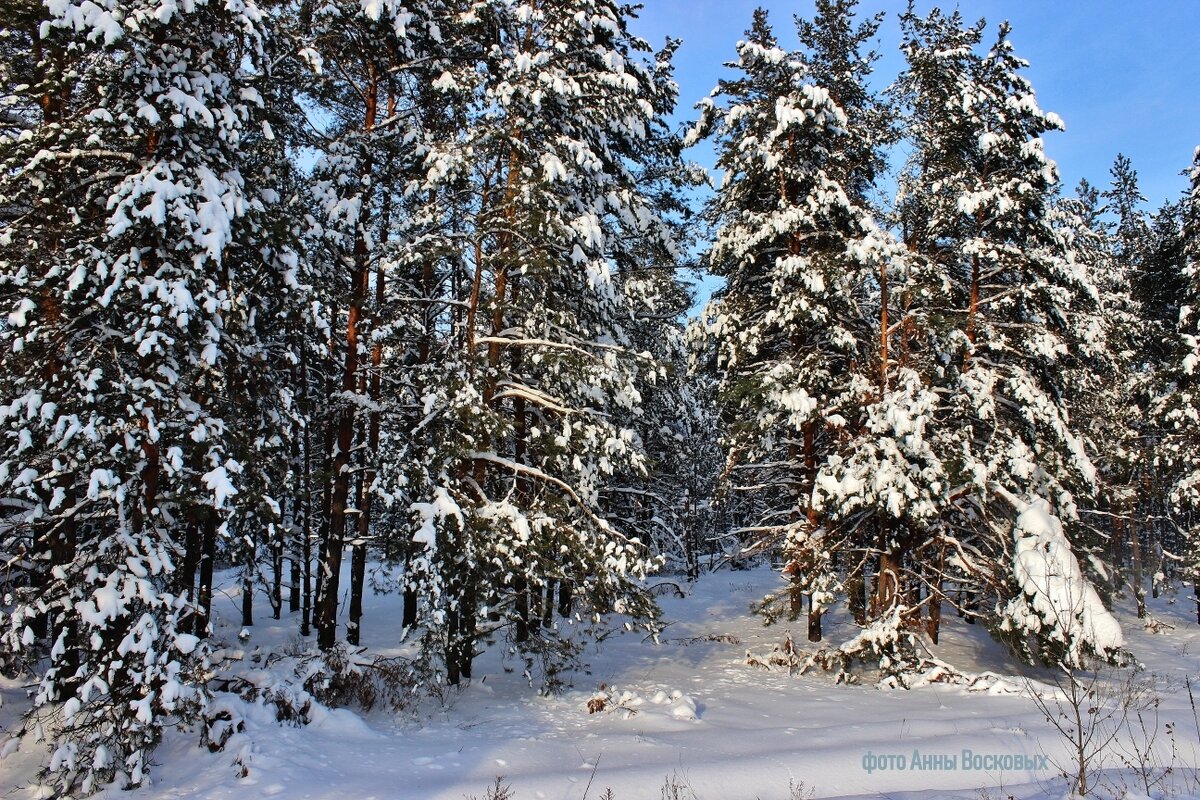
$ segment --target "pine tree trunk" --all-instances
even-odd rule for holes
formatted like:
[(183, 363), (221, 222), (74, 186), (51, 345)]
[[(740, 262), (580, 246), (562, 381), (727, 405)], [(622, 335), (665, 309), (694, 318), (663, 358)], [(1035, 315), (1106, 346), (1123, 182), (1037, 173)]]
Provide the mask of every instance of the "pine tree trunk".
[[(360, 445), (359, 456), (362, 461), (358, 466), (355, 484), (355, 508), (358, 512), (355, 518), (355, 533), (351, 541), (351, 559), (348, 615), (346, 630), (346, 643), (357, 647), (360, 637), (359, 628), (363, 611), (362, 607), (366, 560), (365, 540), (363, 536), (363, 504), (367, 493), (365, 471), (368, 467), (369, 453), (363, 451)], [(366, 395), (366, 376), (362, 376), (359, 383), (359, 395)], [(361, 426), (356, 426), (359, 431), (355, 439), (360, 441), (364, 438), (361, 431)], [(369, 334), (364, 330), (363, 338), (368, 340)]]
[(524, 578), (518, 578), (514, 583), (514, 589), (515, 597), (513, 617), (514, 625), (514, 642), (521, 643), (528, 641), (530, 634), (530, 617), (528, 584)]
[(1136, 522), (1130, 520), (1128, 528), (1132, 562), (1132, 582), (1138, 619), (1144, 619), (1146, 615), (1146, 608), (1143, 569), (1142, 554), (1139, 531)]
[(319, 636), (321, 613), (321, 599), (324, 593), (326, 565), (324, 558), (325, 549), (330, 537), (333, 500), (333, 463), (335, 435), (335, 427), (332, 420), (327, 418), (323, 422), (323, 437), (324, 441), (321, 476), (323, 486), (321, 500), (320, 530), (317, 540), (317, 547), (313, 591), (312, 626), (317, 629)]
[[(41, 520), (33, 524), (33, 566), (29, 579), (34, 590), (46, 590), (55, 579), (55, 568), (68, 566), (76, 559), (78, 547), (78, 527), (73, 509), (77, 500), (76, 476), (67, 472), (58, 476), (52, 483), (66, 494), (60, 507), (66, 510), (66, 516)], [(78, 683), (73, 677), (78, 668), (80, 653), (88, 644), (80, 642), (76, 622), (66, 621), (63, 629), (55, 630), (54, 610), (47, 610), (30, 621), (30, 628), (40, 638), (45, 638), (56, 643), (61, 635), (65, 650), (55, 662), (57, 699), (62, 700), (75, 692)], [(40, 293), (39, 304), (48, 336), (40, 343), (45, 352), (42, 374), (43, 385), (57, 393), (62, 368), (62, 344), (68, 337), (63, 334), (62, 296), (48, 280)], [(29, 33), (32, 46), (31, 65), (39, 67), (48, 62), (54, 65), (48, 70), (39, 72), (33, 79), (50, 87), (54, 77), (69, 74), (68, 55), (64, 48), (47, 43), (49, 54), (43, 48), (44, 40), (36, 27)], [(74, 81), (61, 79), (57, 92), (48, 90), (40, 99), (43, 126), (60, 125), (70, 112)], [(51, 233), (44, 245), (49, 252), (56, 253), (62, 249), (61, 231), (70, 230), (69, 216), (71, 212), (63, 202), (39, 206), (36, 213), (43, 216), (45, 229)], [(60, 184), (61, 174), (57, 165), (48, 162), (38, 169), (53, 177), (47, 183)], [(7, 572), (14, 562), (5, 563), (3, 583), (7, 583)], [(41, 499), (48, 506), (52, 495)]]
[[(817, 513), (812, 503), (817, 473), (816, 462), (816, 421), (809, 421), (804, 427), (804, 457), (807, 518), (810, 532), (815, 532), (818, 525)], [(821, 622), (822, 612), (814, 601), (814, 595), (809, 593), (809, 611), (807, 636), (810, 642), (818, 642), (822, 640), (822, 627)]]
[(699, 579), (699, 567), (697, 547), (698, 527), (695, 498), (696, 490), (694, 484), (687, 491), (685, 531), (683, 539), (687, 581), (694, 582)]
[(815, 608), (815, 605), (810, 598), (810, 609), (808, 619), (808, 641), (813, 642), (818, 642), (822, 640), (822, 628), (821, 624), (822, 616), (822, 611)]
[(883, 516), (880, 520), (879, 562), (876, 580), (876, 589), (874, 597), (874, 615), (880, 617), (891, 612), (898, 600), (900, 563), (890, 539), (890, 529), (889, 520)]
[(1114, 591), (1120, 591), (1123, 584), (1122, 576), (1124, 572), (1122, 563), (1123, 555), (1121, 546), (1126, 537), (1126, 528), (1125, 521), (1118, 515), (1113, 518), (1112, 525), (1112, 533), (1109, 540), (1110, 546), (1109, 560), (1113, 569), (1112, 586)]
[[(57, 663), (57, 686), (59, 699), (64, 699), (75, 694), (80, 682), (75, 678), (80, 662), (80, 653), (83, 643), (79, 641), (78, 627), (75, 621), (69, 619), (65, 623), (61, 632), (64, 650)], [(77, 555), (78, 545), (78, 528), (73, 514), (61, 520), (51, 542), (51, 565), (64, 566), (73, 562)], [(76, 492), (72, 476), (65, 475), (61, 483), (65, 492), (63, 506), (68, 509), (72, 509), (76, 501)], [(51, 631), (50, 639), (57, 640), (59, 631)]]
[(1198, 624), (1200, 624), (1200, 570), (1197, 570), (1193, 575), (1193, 593), (1196, 606), (1197, 620)]
[[(790, 560), (784, 567), (784, 574), (787, 578), (787, 606), (788, 618), (796, 620), (804, 613), (804, 585), (796, 576), (799, 566), (796, 552), (785, 549), (784, 558)], [(794, 476), (791, 489), (792, 501), (791, 521), (793, 525), (799, 524), (803, 501), (801, 494), (804, 480), (797, 465), (801, 457), (799, 447), (792, 441), (787, 446), (787, 463)], [(793, 336), (792, 347), (799, 348), (799, 344)]]
[(282, 589), (284, 565), (284, 549), (286, 533), (290, 531), (290, 526), (285, 528), (281, 526), (271, 540), (272, 576), (272, 584), (270, 598), (273, 619), (277, 620), (281, 618), (283, 602)]
[[(350, 469), (350, 457), (353, 446), (355, 411), (353, 407), (344, 407), (339, 411), (336, 429), (336, 443), (332, 461), (332, 484), (327, 535), (323, 543), (320, 562), (321, 585), (318, 593), (316, 613), (317, 619), (318, 646), (324, 651), (334, 646), (336, 639), (336, 623), (342, 559), (345, 542), (346, 520), (351, 476)], [(365, 260), (365, 241), (355, 248), (363, 258), (357, 261), (353, 282), (355, 287), (349, 311), (346, 335), (346, 351), (343, 369), (342, 390), (352, 394), (356, 389), (357, 357), (361, 302), (362, 270), (357, 267)]]
[(243, 540), (244, 552), (241, 605), (242, 627), (253, 627), (253, 602), (255, 587), (255, 577), (256, 557), (254, 540), (248, 534)]
[(542, 596), (542, 625), (547, 628), (553, 627), (553, 619), (555, 604), (555, 581), (549, 578), (545, 583), (544, 592)]
[(307, 365), (307, 347), (302, 345), (300, 355), (300, 408), (305, 422), (301, 439), (302, 453), (301, 477), (303, 484), (301, 494), (303, 505), (303, 513), (301, 533), (302, 582), (300, 635), (306, 637), (311, 634), (311, 629), (313, 598), (312, 551), (313, 485), (311, 465), (311, 426), (313, 422), (311, 411), (309, 379)]
[(363, 614), (363, 602), (366, 566), (366, 544), (359, 540), (354, 543), (352, 551), (351, 568), (351, 584), (349, 614), (346, 637), (347, 644), (356, 646), (360, 644), (361, 628), (361, 622)]
[(460, 599), (449, 607), (446, 614), (447, 634), (445, 653), (445, 663), (448, 685), (457, 686), (464, 680), (471, 679), (474, 641), (476, 633), (474, 597), (473, 588), (458, 575), (447, 588), (449, 595)]
[(461, 625), (458, 607), (453, 606), (446, 611), (446, 624), (447, 634), (445, 658), (446, 679), (449, 686), (456, 686), (460, 685), (462, 678), (460, 670), (461, 660), (460, 650), (461, 646)]
[[(522, 396), (513, 398), (512, 409), (514, 428), (514, 461), (520, 464), (528, 464), (527, 402)], [(551, 622), (543, 618), (541, 606), (542, 595), (540, 589), (531, 589), (530, 594), (534, 602), (518, 605), (518, 632), (525, 637), (517, 641), (526, 641), (530, 630), (539, 628), (543, 622), (548, 626)], [(523, 507), (527, 505), (529, 494), (528, 480), (519, 474), (514, 476), (514, 491), (519, 505)], [(522, 348), (515, 348), (511, 353), (511, 368), (513, 376), (520, 377), (523, 364)], [(521, 283), (519, 273), (514, 273), (511, 282), (511, 302), (515, 307), (520, 301)], [(494, 337), (503, 326), (503, 317), (497, 312), (493, 323)], [(511, 248), (511, 241), (506, 241), (505, 246)], [(549, 584), (544, 588), (548, 592), (552, 590)], [(496, 359), (498, 363), (500, 357), (498, 353)]]
[(531, 631), (536, 631), (540, 630), (542, 623), (541, 605), (542, 597), (542, 589), (540, 585), (535, 584), (528, 590), (528, 613), (528, 624)]
[(936, 566), (937, 572), (929, 582), (930, 590), (929, 617), (927, 624), (927, 632), (933, 644), (938, 644), (940, 633), (942, 594), (942, 578), (945, 568), (945, 546), (939, 548), (938, 555), (938, 561)]
[[(513, 265), (513, 243), (511, 230), (515, 223), (514, 205), (520, 186), (520, 160), (517, 146), (513, 144), (508, 153), (503, 199), (500, 211), (504, 215), (508, 228), (497, 236), (497, 250), (499, 255), (493, 268), (491, 336), (487, 350), (488, 375), (483, 386), (482, 400), (485, 407), (497, 409), (497, 384), (504, 349), (500, 340), (505, 329), (505, 313), (509, 298), (509, 270)], [(514, 609), (514, 638), (517, 643), (528, 641), (530, 629), (535, 622), (530, 615), (528, 583), (525, 578), (519, 577), (514, 583), (515, 598)], [(478, 308), (483, 258), (482, 242), (476, 239), (477, 268), (468, 311), (468, 335), (473, 348), (475, 312)], [(476, 482), (482, 487), (486, 487), (486, 461), (477, 458), (474, 465)], [(519, 492), (522, 485), (518, 477), (514, 475), (515, 487)], [(474, 608), (464, 610), (473, 620)], [(519, 132), (516, 136), (518, 144), (522, 138)]]
[[(432, 362), (433, 334), (438, 322), (437, 307), (433, 301), (435, 289), (433, 260), (427, 258), (422, 261), (421, 280), (421, 297), (424, 302), (422, 309), (422, 329), (418, 339), (417, 366), (418, 374)], [(406, 543), (404, 553), (404, 567), (405, 583), (402, 595), (402, 629), (409, 630), (416, 626), (418, 597), (416, 590), (410, 579), (412, 567), (412, 546)], [(452, 306), (452, 328), (456, 331), (460, 330), (462, 309), (460, 304), (456, 303)], [(459, 270), (453, 269), (451, 275), (452, 282), (451, 297), (459, 299)], [(430, 203), (435, 199), (431, 192)]]
[(879, 570), (877, 576), (877, 582), (875, 602), (878, 614), (889, 613), (899, 599), (898, 586), (899, 564), (895, 553), (889, 550), (885, 550), (879, 554)]
[(888, 264), (887, 260), (881, 260), (879, 271), (880, 297), (880, 331), (879, 394), (881, 402), (885, 397), (888, 389), (889, 343), (889, 313)]
[[(981, 283), (981, 267), (978, 253), (972, 255), (971, 268), (970, 300), (965, 330), (965, 335), (971, 347), (964, 355), (963, 368), (964, 373), (968, 369), (976, 336), (977, 322), (980, 307)], [(976, 229), (976, 235), (981, 239), (985, 237), (985, 224), (984, 213), (981, 208), (975, 215)], [(988, 171), (984, 168), (981, 178), (981, 182), (986, 180)]]
[(293, 555), (289, 562), (290, 567), (289, 574), (289, 588), (288, 607), (290, 613), (294, 613), (300, 610), (301, 606), (301, 566), (300, 559)]
[(1154, 531), (1158, 537), (1153, 544), (1154, 560), (1151, 592), (1154, 599), (1158, 599), (1159, 597), (1165, 571), (1164, 566), (1164, 552), (1161, 540), (1161, 530)]
[(195, 635), (203, 638), (208, 636), (211, 616), (213, 584), (213, 576), (216, 554), (217, 524), (215, 513), (210, 509), (206, 509), (200, 519), (202, 535), (201, 555), (199, 565), (199, 584), (197, 600), (197, 613)]
[[(343, 405), (338, 416), (336, 443), (333, 465), (329, 534), (322, 549), (322, 587), (317, 602), (318, 630), (318, 645), (323, 651), (333, 647), (336, 641), (338, 599), (341, 568), (347, 524), (346, 520), (351, 477), (350, 458), (354, 443), (355, 408)], [(366, 219), (361, 217), (356, 223), (351, 281), (351, 297), (348, 309), (341, 386), (343, 393), (352, 394), (356, 393), (361, 330), (368, 277), (369, 249), (365, 232)], [(375, 127), (379, 85), (378, 77), (372, 66), (368, 65), (370, 75), (366, 88), (363, 132), (369, 135)], [(363, 159), (362, 174), (369, 177), (373, 171), (369, 150)], [(370, 188), (359, 190), (364, 192), (361, 215), (368, 213)]]
[(849, 555), (853, 560), (847, 578), (848, 607), (854, 621), (859, 625), (865, 625), (867, 621), (867, 605), (865, 597), (864, 559), (853, 553)]
[(185, 632), (196, 633), (197, 617), (195, 611), (197, 570), (202, 556), (201, 551), (202, 540), (201, 525), (197, 513), (197, 508), (188, 508), (185, 525), (184, 558), (176, 578), (176, 591), (182, 594), (193, 609), (193, 613), (182, 628)]
[[(458, 685), (463, 677), (461, 668), (463, 663), (462, 640), (464, 629), (459, 611), (466, 604), (465, 591), (459, 588), (465, 577), (459, 574), (453, 576), (449, 582), (451, 610), (448, 615), (446, 664), (448, 685)], [(483, 241), (477, 237), (474, 243), (475, 271), (466, 311), (465, 336), (468, 362), (473, 364), (475, 360), (476, 322), (480, 304), (484, 266)], [(489, 343), (488, 350), (489, 375), (485, 380), (482, 399), (484, 407), (492, 407), (495, 390), (495, 371), (493, 367), (493, 353), (498, 353), (498, 343)], [(466, 463), (460, 466), (464, 474), (471, 472), (477, 485), (486, 491), (487, 465), (483, 459), (475, 459), (469, 469)], [(494, 315), (502, 316), (503, 310), (505, 277), (503, 268), (497, 268), (495, 278)], [(525, 641), (520, 637), (523, 631), (527, 639), (527, 629), (518, 624), (516, 636), (517, 641)], [(486, 189), (481, 200), (481, 205), (488, 205)], [(460, 564), (450, 569), (463, 569)], [(496, 354), (496, 364), (500, 361)]]
[(416, 614), (418, 597), (415, 588), (410, 584), (406, 584), (403, 594), (402, 621), (402, 628), (410, 629), (416, 626)]
[(927, 632), (930, 637), (932, 643), (935, 645), (939, 643), (941, 617), (941, 604), (939, 595), (932, 592), (940, 592), (940, 581), (938, 581), (936, 588), (930, 592), (933, 594), (930, 604), (929, 619), (927, 625)]
[(460, 634), (459, 665), (459, 673), (463, 679), (470, 680), (472, 675), (474, 652), (474, 645), (477, 635), (477, 617), (476, 588), (468, 582), (461, 595), (463, 599), (461, 605), (460, 622), (461, 630)]
[(570, 583), (565, 580), (560, 580), (558, 587), (558, 606), (557, 610), (560, 617), (567, 618), (571, 615), (572, 609), (572, 588)]
[[(141, 512), (136, 524), (139, 531), (147, 531), (154, 527), (154, 512), (157, 507), (160, 473), (159, 449), (158, 444), (147, 439), (142, 445), (145, 464), (141, 472), (144, 487)], [(142, 429), (148, 432), (149, 426), (147, 418), (142, 418)]]
[[(372, 345), (370, 374), (364, 379), (371, 404), (368, 420), (367, 447), (363, 456), (365, 463), (359, 487), (359, 512), (357, 533), (352, 557), (350, 617), (347, 636), (348, 642), (358, 646), (361, 636), (362, 604), (364, 595), (367, 552), (371, 534), (374, 485), (376, 479), (381, 431), (381, 399), (383, 342), (377, 339)], [(381, 262), (376, 268), (375, 281), (375, 316), (383, 313), (386, 296), (386, 290), (384, 266)], [(385, 233), (390, 229), (391, 201), (384, 204), (382, 228)], [(395, 96), (389, 93), (388, 114), (389, 118), (395, 113)]]
[[(304, 512), (303, 499), (305, 490), (301, 438), (292, 431), (290, 460), (293, 480), (290, 508), (291, 512), (291, 524), (289, 530), (289, 613), (295, 613), (301, 609), (301, 562), (303, 547), (301, 522)], [(297, 383), (297, 372), (294, 368), (291, 375), (293, 384)], [(305, 426), (308, 421), (307, 412), (303, 410)], [(301, 359), (303, 359), (303, 343), (300, 343)]]

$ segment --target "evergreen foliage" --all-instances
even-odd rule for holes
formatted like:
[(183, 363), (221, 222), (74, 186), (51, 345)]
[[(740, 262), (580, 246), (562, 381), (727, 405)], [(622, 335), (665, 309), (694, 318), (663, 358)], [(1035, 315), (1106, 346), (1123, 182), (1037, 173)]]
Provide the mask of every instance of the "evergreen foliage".
[[(876, 663), (892, 686), (930, 669), (946, 609), (987, 626), (1021, 658), (1073, 666), (1123, 658), (1123, 638), (1107, 606), (1127, 590), (1144, 615), (1146, 593), (1200, 578), (1200, 154), (1189, 194), (1148, 215), (1132, 161), (1118, 155), (1105, 191), (1085, 182), (1067, 198), (1042, 141), (1063, 123), (1040, 107), (1004, 25), (967, 24), (958, 13), (901, 14), (905, 69), (885, 94), (871, 89), (882, 15), (862, 16), (858, 0), (816, 0), (813, 17), (795, 19), (798, 49), (785, 49), (761, 9), (687, 135), (673, 131), (675, 39), (656, 51), (630, 31), (638, 9), (615, 0), (11, 0), (0, 30), (0, 667), (36, 686), (26, 729), (49, 742), (45, 781), (61, 796), (141, 784), (165, 728), (203, 723), (210, 700), (214, 574), (239, 575), (242, 626), (253, 626), (261, 596), (275, 618), (294, 613), (313, 673), (345, 677), (357, 667), (366, 591), (397, 591), (416, 663), (381, 662), (395, 692), (466, 684), (484, 643), (501, 640), (545, 691), (556, 689), (591, 626), (614, 613), (652, 633), (660, 626), (650, 575), (769, 557), (784, 578), (760, 606), (769, 620), (805, 616), (815, 664)], [(708, 140), (723, 178), (698, 210), (687, 193), (707, 180), (684, 152)], [(698, 267), (724, 282), (697, 317), (685, 273)], [(831, 643), (822, 619), (844, 606), (854, 634)]]

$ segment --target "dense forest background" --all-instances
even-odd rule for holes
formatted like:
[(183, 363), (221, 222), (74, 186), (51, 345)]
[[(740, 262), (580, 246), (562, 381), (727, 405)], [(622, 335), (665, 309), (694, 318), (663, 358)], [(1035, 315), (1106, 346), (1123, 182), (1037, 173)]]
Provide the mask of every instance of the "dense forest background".
[[(1125, 657), (1108, 605), (1126, 593), (1144, 616), (1146, 595), (1198, 586), (1200, 170), (1189, 193), (1149, 214), (1132, 163), (1118, 155), (1110, 174), (1066, 192), (1041, 142), (1063, 122), (1039, 107), (1008, 32), (936, 10), (900, 16), (906, 68), (882, 94), (870, 89), (878, 17), (851, 0), (817, 0), (814, 18), (797, 20), (799, 50), (781, 49), (765, 11), (755, 14), (725, 78), (684, 131), (667, 124), (678, 103), (670, 40), (658, 52), (628, 32), (635, 9), (610, 0), (61, 0), (0, 3), (0, 276), (0, 669), (38, 680), (31, 720), (52, 744), (47, 769), (62, 792), (88, 791), (118, 775), (139, 784), (164, 725), (206, 718), (214, 573), (232, 568), (242, 577), (242, 624), (290, 613), (334, 670), (360, 638), (364, 592), (396, 592), (422, 656), (401, 669), (415, 689), (464, 683), (483, 640), (500, 635), (548, 686), (590, 625), (613, 613), (655, 630), (654, 572), (676, 581), (766, 558), (782, 569), (782, 590), (761, 603), (767, 619), (805, 617), (816, 659), (842, 673), (868, 662), (892, 678), (921, 673), (947, 613), (985, 625), (1023, 660), (1075, 665)], [(689, 319), (694, 269), (724, 280), (703, 312)], [(843, 608), (859, 626), (852, 641), (828, 642), (821, 619)], [(719, 180), (687, 161), (686, 148), (707, 139), (718, 153)]]

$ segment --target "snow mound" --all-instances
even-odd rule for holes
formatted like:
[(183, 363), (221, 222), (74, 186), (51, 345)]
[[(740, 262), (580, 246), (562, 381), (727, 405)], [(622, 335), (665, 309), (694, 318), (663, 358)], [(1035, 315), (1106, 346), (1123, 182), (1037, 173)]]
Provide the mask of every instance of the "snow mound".
[(659, 687), (648, 698), (636, 692), (602, 685), (599, 691), (585, 697), (581, 697), (580, 708), (590, 714), (606, 713), (615, 713), (622, 719), (629, 719), (640, 713), (680, 720), (699, 720), (701, 705), (693, 698), (677, 689)]

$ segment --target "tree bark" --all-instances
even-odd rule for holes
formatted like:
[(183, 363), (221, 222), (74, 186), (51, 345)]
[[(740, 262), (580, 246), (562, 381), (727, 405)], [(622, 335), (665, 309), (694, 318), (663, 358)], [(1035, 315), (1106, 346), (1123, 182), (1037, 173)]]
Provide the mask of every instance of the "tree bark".
[(876, 590), (874, 598), (875, 616), (881, 616), (890, 612), (898, 600), (900, 583), (899, 578), (900, 567), (899, 558), (890, 539), (889, 521), (883, 517), (880, 522), (879, 565), (876, 581)]

